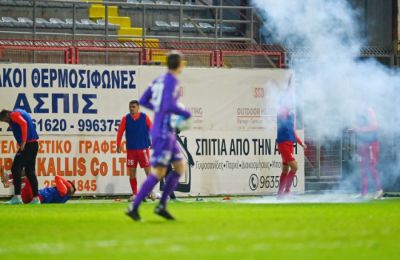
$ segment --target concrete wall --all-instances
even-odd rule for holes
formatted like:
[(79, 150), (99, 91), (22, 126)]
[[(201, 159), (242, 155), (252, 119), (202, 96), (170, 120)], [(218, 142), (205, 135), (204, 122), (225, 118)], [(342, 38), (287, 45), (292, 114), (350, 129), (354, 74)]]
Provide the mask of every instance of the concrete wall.
[(385, 48), (389, 48), (393, 47), (393, 41), (392, 37), (393, 33), (392, 16), (392, 0), (351, 0), (350, 2), (352, 3), (355, 9), (359, 10), (359, 17), (360, 27), (362, 31), (362, 36), (367, 40), (366, 45), (371, 46), (376, 46)]

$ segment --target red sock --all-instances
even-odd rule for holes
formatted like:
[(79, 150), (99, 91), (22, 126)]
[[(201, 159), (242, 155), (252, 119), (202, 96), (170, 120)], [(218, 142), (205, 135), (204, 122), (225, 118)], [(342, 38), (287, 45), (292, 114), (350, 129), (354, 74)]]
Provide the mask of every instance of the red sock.
[(379, 177), (379, 174), (375, 166), (371, 166), (371, 167), (370, 171), (374, 179), (376, 186), (377, 190), (382, 190), (382, 188)]
[(289, 172), (289, 173), (287, 177), (286, 185), (286, 189), (285, 191), (286, 193), (290, 193), (290, 191), (294, 178), (296, 174), (296, 172), (292, 172), (293, 171)]
[(281, 173), (280, 178), (278, 191), (278, 195), (282, 195), (286, 187), (286, 182), (288, 178), (287, 179), (288, 175), (288, 174)]
[(24, 186), (21, 190), (21, 199), (22, 199), (24, 203), (30, 203), (33, 199), (33, 193), (32, 188), (28, 180), (26, 178), (24, 181), (23, 179)]
[(130, 184), (132, 191), (133, 195), (137, 195), (137, 179), (135, 178), (130, 178)]

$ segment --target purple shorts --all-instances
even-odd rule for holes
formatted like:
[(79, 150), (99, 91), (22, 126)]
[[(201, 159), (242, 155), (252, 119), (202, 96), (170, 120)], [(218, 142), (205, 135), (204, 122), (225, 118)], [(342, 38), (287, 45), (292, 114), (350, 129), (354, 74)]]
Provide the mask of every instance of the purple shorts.
[(151, 164), (153, 167), (158, 166), (164, 166), (168, 167), (172, 161), (173, 162), (178, 161), (183, 159), (183, 157), (177, 141), (176, 138), (163, 138), (159, 137), (152, 140), (152, 144), (153, 152), (151, 159)]

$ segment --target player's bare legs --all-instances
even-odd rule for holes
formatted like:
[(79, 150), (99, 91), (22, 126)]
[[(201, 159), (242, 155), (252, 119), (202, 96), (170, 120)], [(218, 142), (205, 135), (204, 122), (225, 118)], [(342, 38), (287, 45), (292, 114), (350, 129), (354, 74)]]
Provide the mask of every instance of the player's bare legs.
[(129, 168), (129, 173), (130, 179), (133, 179), (137, 177), (137, 168)]
[(377, 168), (379, 153), (379, 142), (374, 142), (371, 144), (370, 151), (371, 158), (370, 167), (370, 171), (373, 177), (377, 191), (374, 196), (375, 199), (379, 199), (383, 197), (384, 194), (383, 191), (379, 176), (379, 173)]
[[(128, 168), (129, 170), (130, 185), (132, 190), (132, 196), (129, 200), (129, 202), (132, 202), (136, 196), (138, 192), (137, 185), (137, 168)], [(144, 167), (143, 169), (147, 177), (151, 172), (151, 167)], [(154, 193), (152, 192), (151, 192), (148, 197), (152, 200), (154, 201), (156, 197)]]
[(298, 167), (297, 160), (296, 162), (295, 160), (288, 163), (290, 168), (290, 170), (288, 174), (286, 182), (286, 186), (285, 193), (288, 194), (290, 193), (290, 189), (292, 185), (294, 179), (298, 169)]
[(279, 184), (278, 195), (279, 196), (283, 195), (284, 192), (286, 187), (286, 180), (290, 169), (288, 164), (286, 163), (282, 163), (282, 172), (280, 176), (280, 180)]
[[(148, 198), (152, 200), (152, 201), (156, 200), (156, 194), (153, 192), (151, 192), (148, 196)], [(150, 173), (151, 175), (151, 167), (145, 167), (143, 168), (146, 175), (147, 177)]]
[[(165, 181), (165, 189), (163, 193), (161, 198), (160, 203), (155, 210), (155, 213), (169, 220), (174, 220), (173, 216), (166, 210), (166, 204), (169, 196), (175, 189), (178, 183), (180, 177), (185, 171), (185, 165), (183, 160), (179, 160), (172, 163), (174, 167), (175, 171), (171, 172), (167, 177)], [(131, 209), (129, 209), (128, 214), (132, 218), (137, 221), (141, 219), (138, 213), (138, 209), (141, 203), (145, 198), (153, 189), (160, 180), (164, 178), (167, 172), (167, 167), (159, 165), (161, 166), (155, 166), (151, 174), (149, 174), (146, 180), (143, 184), (141, 189), (135, 199)]]
[(282, 163), (282, 172), (280, 178), (280, 182), (278, 192), (278, 196), (281, 196), (285, 194), (289, 194), (292, 183), (298, 169), (298, 166), (297, 161), (293, 160), (293, 161)]
[(166, 175), (167, 167), (161, 165), (153, 167), (153, 172), (148, 175), (146, 179), (142, 185), (140, 190), (133, 202), (127, 213), (133, 220), (138, 221), (141, 219), (138, 210), (139, 207), (143, 201), (151, 192), (160, 180)]
[(384, 195), (380, 181), (379, 177), (379, 173), (377, 169), (378, 158), (379, 154), (379, 146), (378, 142), (375, 142), (370, 145), (364, 146), (359, 147), (359, 153), (362, 159), (359, 164), (361, 177), (361, 196), (366, 197), (368, 193), (368, 178), (369, 180), (368, 172), (370, 172), (374, 180), (377, 191), (374, 196), (375, 199), (380, 199)]
[(145, 167), (144, 170), (147, 177), (151, 172), (151, 167)]

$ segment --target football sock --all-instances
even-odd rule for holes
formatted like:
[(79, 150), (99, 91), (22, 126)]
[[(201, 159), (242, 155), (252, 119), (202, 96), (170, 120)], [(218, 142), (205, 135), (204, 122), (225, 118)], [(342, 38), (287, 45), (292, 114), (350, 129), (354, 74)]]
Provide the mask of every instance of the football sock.
[(135, 177), (136, 178), (131, 178), (129, 179), (131, 188), (132, 190), (132, 194), (135, 195), (137, 194), (137, 178)]
[(289, 193), (293, 182), (294, 178), (296, 174), (297, 173), (292, 171), (290, 172), (289, 173), (287, 177), (286, 184), (286, 188), (285, 192), (288, 193)]
[(152, 190), (159, 181), (153, 174), (149, 174), (147, 178), (143, 184), (142, 184), (141, 188), (134, 201), (133, 204), (134, 209), (137, 209), (140, 205), (141, 203)]
[(375, 166), (371, 166), (371, 173), (374, 179), (376, 186), (377, 190), (382, 190), (382, 188), (379, 177), (379, 174)]
[(161, 206), (162, 204), (165, 208), (167, 200), (170, 194), (173, 193), (178, 183), (180, 176), (179, 174), (174, 171), (171, 171), (166, 178), (165, 183), (164, 191), (161, 198), (160, 202)]
[(280, 176), (279, 187), (278, 191), (278, 195), (284, 194), (283, 193), (286, 186), (286, 182), (288, 174), (286, 174), (282, 172)]

